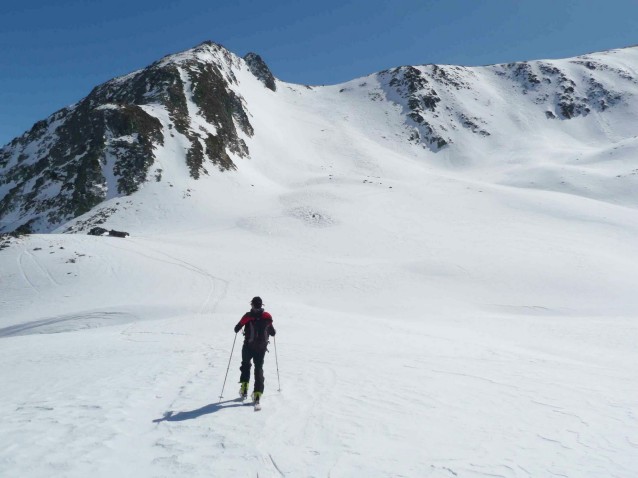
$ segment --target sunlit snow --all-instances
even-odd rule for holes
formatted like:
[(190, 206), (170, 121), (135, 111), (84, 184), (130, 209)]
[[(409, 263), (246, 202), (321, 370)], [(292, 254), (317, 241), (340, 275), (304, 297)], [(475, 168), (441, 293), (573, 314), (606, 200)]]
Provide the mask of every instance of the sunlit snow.
[[(103, 226), (131, 233), (127, 239), (60, 233), (24, 237), (0, 253), (0, 476), (5, 477), (471, 477), (638, 477), (638, 157), (636, 83), (616, 85), (627, 94), (622, 105), (584, 117), (551, 121), (533, 101), (522, 103), (492, 67), (474, 69), (472, 89), (455, 97), (483, 118), (490, 137), (452, 131), (456, 142), (436, 153), (407, 139), (404, 105), (383, 100), (389, 88), (377, 75), (340, 85), (310, 88), (278, 82), (277, 92), (268, 91), (238, 59), (233, 67), (255, 131), (247, 141), (251, 159), (235, 158), (237, 170), (191, 179), (184, 162), (184, 137), (168, 129), (169, 117), (161, 107), (143, 107), (163, 123), (165, 142), (156, 152), (163, 180), (151, 180), (135, 195), (111, 199), (102, 205), (119, 209)], [(275, 320), (280, 391), (273, 342), (265, 361), (266, 386), (261, 413), (237, 400), (241, 338), (237, 339), (223, 398), (219, 399), (234, 338), (233, 327), (258, 294)], [(600, 61), (630, 70), (638, 77), (638, 48), (598, 55)], [(570, 69), (568, 59), (553, 62)]]

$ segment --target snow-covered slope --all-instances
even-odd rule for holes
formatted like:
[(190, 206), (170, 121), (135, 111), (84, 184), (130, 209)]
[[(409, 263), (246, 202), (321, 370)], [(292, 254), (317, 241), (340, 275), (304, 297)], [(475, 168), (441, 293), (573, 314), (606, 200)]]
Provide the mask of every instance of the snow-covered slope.
[[(0, 252), (0, 410), (4, 416), (0, 438), (0, 477), (88, 476), (372, 476), (634, 477), (638, 472), (638, 296), (638, 247), (636, 108), (638, 49), (624, 49), (573, 59), (473, 68), (423, 66), (399, 68), (336, 86), (308, 87), (270, 81), (259, 60), (230, 56), (227, 86), (226, 97), (240, 99), (249, 129), (242, 130), (239, 113), (230, 116), (240, 154), (225, 146), (226, 163), (211, 155), (189, 164), (189, 153), (229, 128), (204, 117), (193, 77), (219, 48), (205, 45), (196, 51), (168, 57), (155, 66), (174, 65), (188, 115), (182, 127), (162, 94), (139, 106), (164, 138), (153, 144), (146, 174), (130, 195), (116, 191), (122, 177), (106, 166), (130, 157), (127, 151), (101, 165), (108, 191), (91, 210), (50, 233), (18, 237)], [(235, 345), (223, 399), (218, 403), (234, 339), (233, 328), (254, 295), (262, 295), (279, 333), (266, 358), (266, 389), (260, 414), (236, 401), (240, 337)], [(40, 217), (31, 224), (50, 227), (44, 208), (13, 210), (11, 222)], [(127, 239), (87, 236), (84, 231), (95, 225), (131, 232)], [(112, 91), (147, 72), (142, 71), (106, 84)], [(18, 157), (5, 155), (9, 170), (17, 172)], [(203, 61), (187, 70), (180, 61), (192, 62), (194, 54)]]
[[(205, 178), (201, 188), (230, 180), (250, 181), (252, 168), (269, 171), (267, 179), (286, 187), (285, 175), (271, 173), (284, 169), (317, 166), (317, 153), (325, 159), (336, 133), (348, 142), (365, 135), (368, 146), (378, 152), (389, 150), (428, 166), (462, 171), (464, 177), (520, 187), (542, 188), (635, 206), (636, 171), (630, 159), (636, 152), (637, 138), (634, 125), (638, 119), (638, 46), (564, 60), (536, 61), (473, 68), (435, 65), (399, 67), (333, 87), (306, 87), (278, 82), (260, 57), (251, 53), (242, 59), (217, 44), (207, 42), (193, 49), (166, 57), (148, 67), (96, 87), (85, 99), (52, 115), (0, 150), (0, 231), (48, 232), (89, 211), (95, 225), (114, 213), (116, 200), (148, 188), (164, 191), (163, 186)], [(362, 148), (354, 154), (365, 157), (369, 152)], [(298, 160), (300, 150), (309, 161)]]

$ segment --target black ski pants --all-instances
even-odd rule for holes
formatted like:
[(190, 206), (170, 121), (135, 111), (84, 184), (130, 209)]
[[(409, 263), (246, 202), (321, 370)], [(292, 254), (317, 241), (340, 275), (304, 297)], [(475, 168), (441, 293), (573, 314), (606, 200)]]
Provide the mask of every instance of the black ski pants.
[(254, 391), (257, 392), (263, 393), (264, 389), (264, 381), (263, 366), (266, 350), (256, 349), (247, 344), (244, 344), (242, 350), (242, 363), (240, 369), (241, 373), (240, 382), (250, 382), (251, 360), (252, 360), (255, 366), (254, 377)]

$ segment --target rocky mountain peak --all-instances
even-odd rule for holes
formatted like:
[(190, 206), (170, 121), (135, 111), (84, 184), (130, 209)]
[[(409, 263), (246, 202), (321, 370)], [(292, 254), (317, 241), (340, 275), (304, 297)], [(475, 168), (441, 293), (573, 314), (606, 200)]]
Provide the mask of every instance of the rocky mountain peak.
[(144, 69), (116, 78), (94, 88), (88, 96), (71, 107), (58, 111), (46, 120), (36, 123), (32, 129), (0, 150), (0, 231), (19, 230), (25, 232), (48, 230), (72, 218), (85, 213), (104, 200), (133, 193), (150, 178), (161, 180), (162, 168), (156, 164), (156, 150), (170, 141), (179, 141), (190, 175), (196, 179), (209, 173), (211, 169), (227, 170), (236, 168), (233, 158), (246, 158), (249, 152), (244, 139), (252, 136), (253, 132), (238, 86), (235, 72), (241, 65), (241, 59), (219, 45), (208, 41), (190, 50), (165, 57)]

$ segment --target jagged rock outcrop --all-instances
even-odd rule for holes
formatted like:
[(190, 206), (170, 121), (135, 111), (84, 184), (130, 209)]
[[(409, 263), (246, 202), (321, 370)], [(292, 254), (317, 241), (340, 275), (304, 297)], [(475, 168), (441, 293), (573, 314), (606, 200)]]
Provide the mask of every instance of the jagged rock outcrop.
[(269, 89), (276, 92), (276, 84), (275, 79), (267, 65), (258, 54), (250, 52), (244, 58), (251, 72)]
[(446, 146), (451, 140), (445, 136), (446, 127), (427, 120), (429, 111), (435, 118), (439, 116), (436, 113), (438, 105), (441, 101), (433, 83), (426, 73), (415, 67), (407, 66), (385, 71), (380, 74), (384, 78), (389, 77), (388, 85), (403, 99), (407, 102), (407, 116), (417, 125), (416, 129), (410, 139), (414, 141), (421, 142), (436, 150)]
[(388, 97), (403, 105), (407, 116), (412, 122), (413, 129), (409, 140), (419, 143), (436, 152), (454, 142), (450, 131), (465, 129), (480, 136), (490, 136), (490, 132), (486, 129), (486, 121), (458, 101), (458, 92), (465, 90), (471, 91), (478, 79), (472, 68), (444, 65), (425, 65), (417, 67), (406, 66), (384, 71), (379, 74), (386, 87)]
[(472, 103), (478, 102), (485, 94), (480, 90), (481, 84), (502, 84), (506, 89), (513, 89), (520, 95), (516, 102), (522, 105), (528, 100), (545, 107), (544, 118), (567, 120), (588, 115), (593, 111), (601, 112), (622, 102), (623, 94), (614, 86), (620, 84), (638, 84), (630, 70), (609, 66), (586, 55), (569, 61), (570, 68), (565, 68), (563, 60), (522, 62), (481, 67), (441, 66), (437, 65), (405, 66), (384, 71), (378, 74), (388, 99), (402, 106), (411, 129), (410, 140), (421, 144), (435, 152), (455, 142), (453, 131), (466, 130), (481, 137), (491, 136), (495, 132), (490, 130), (489, 118), (481, 114), (480, 108), (473, 108)]
[[(610, 79), (617, 78), (621, 83), (626, 81), (636, 84), (636, 81), (628, 70), (616, 68), (610, 68), (585, 56), (569, 61), (577, 67), (569, 72), (561, 69), (555, 63), (542, 61), (534, 62), (513, 63), (491, 67), (496, 74), (505, 78), (513, 80), (521, 90), (523, 94), (532, 96), (535, 103), (547, 105), (546, 113), (548, 118), (570, 119), (579, 116), (587, 116), (592, 110), (603, 111), (621, 101), (623, 95), (608, 85)], [(597, 73), (607, 71), (605, 84)]]

